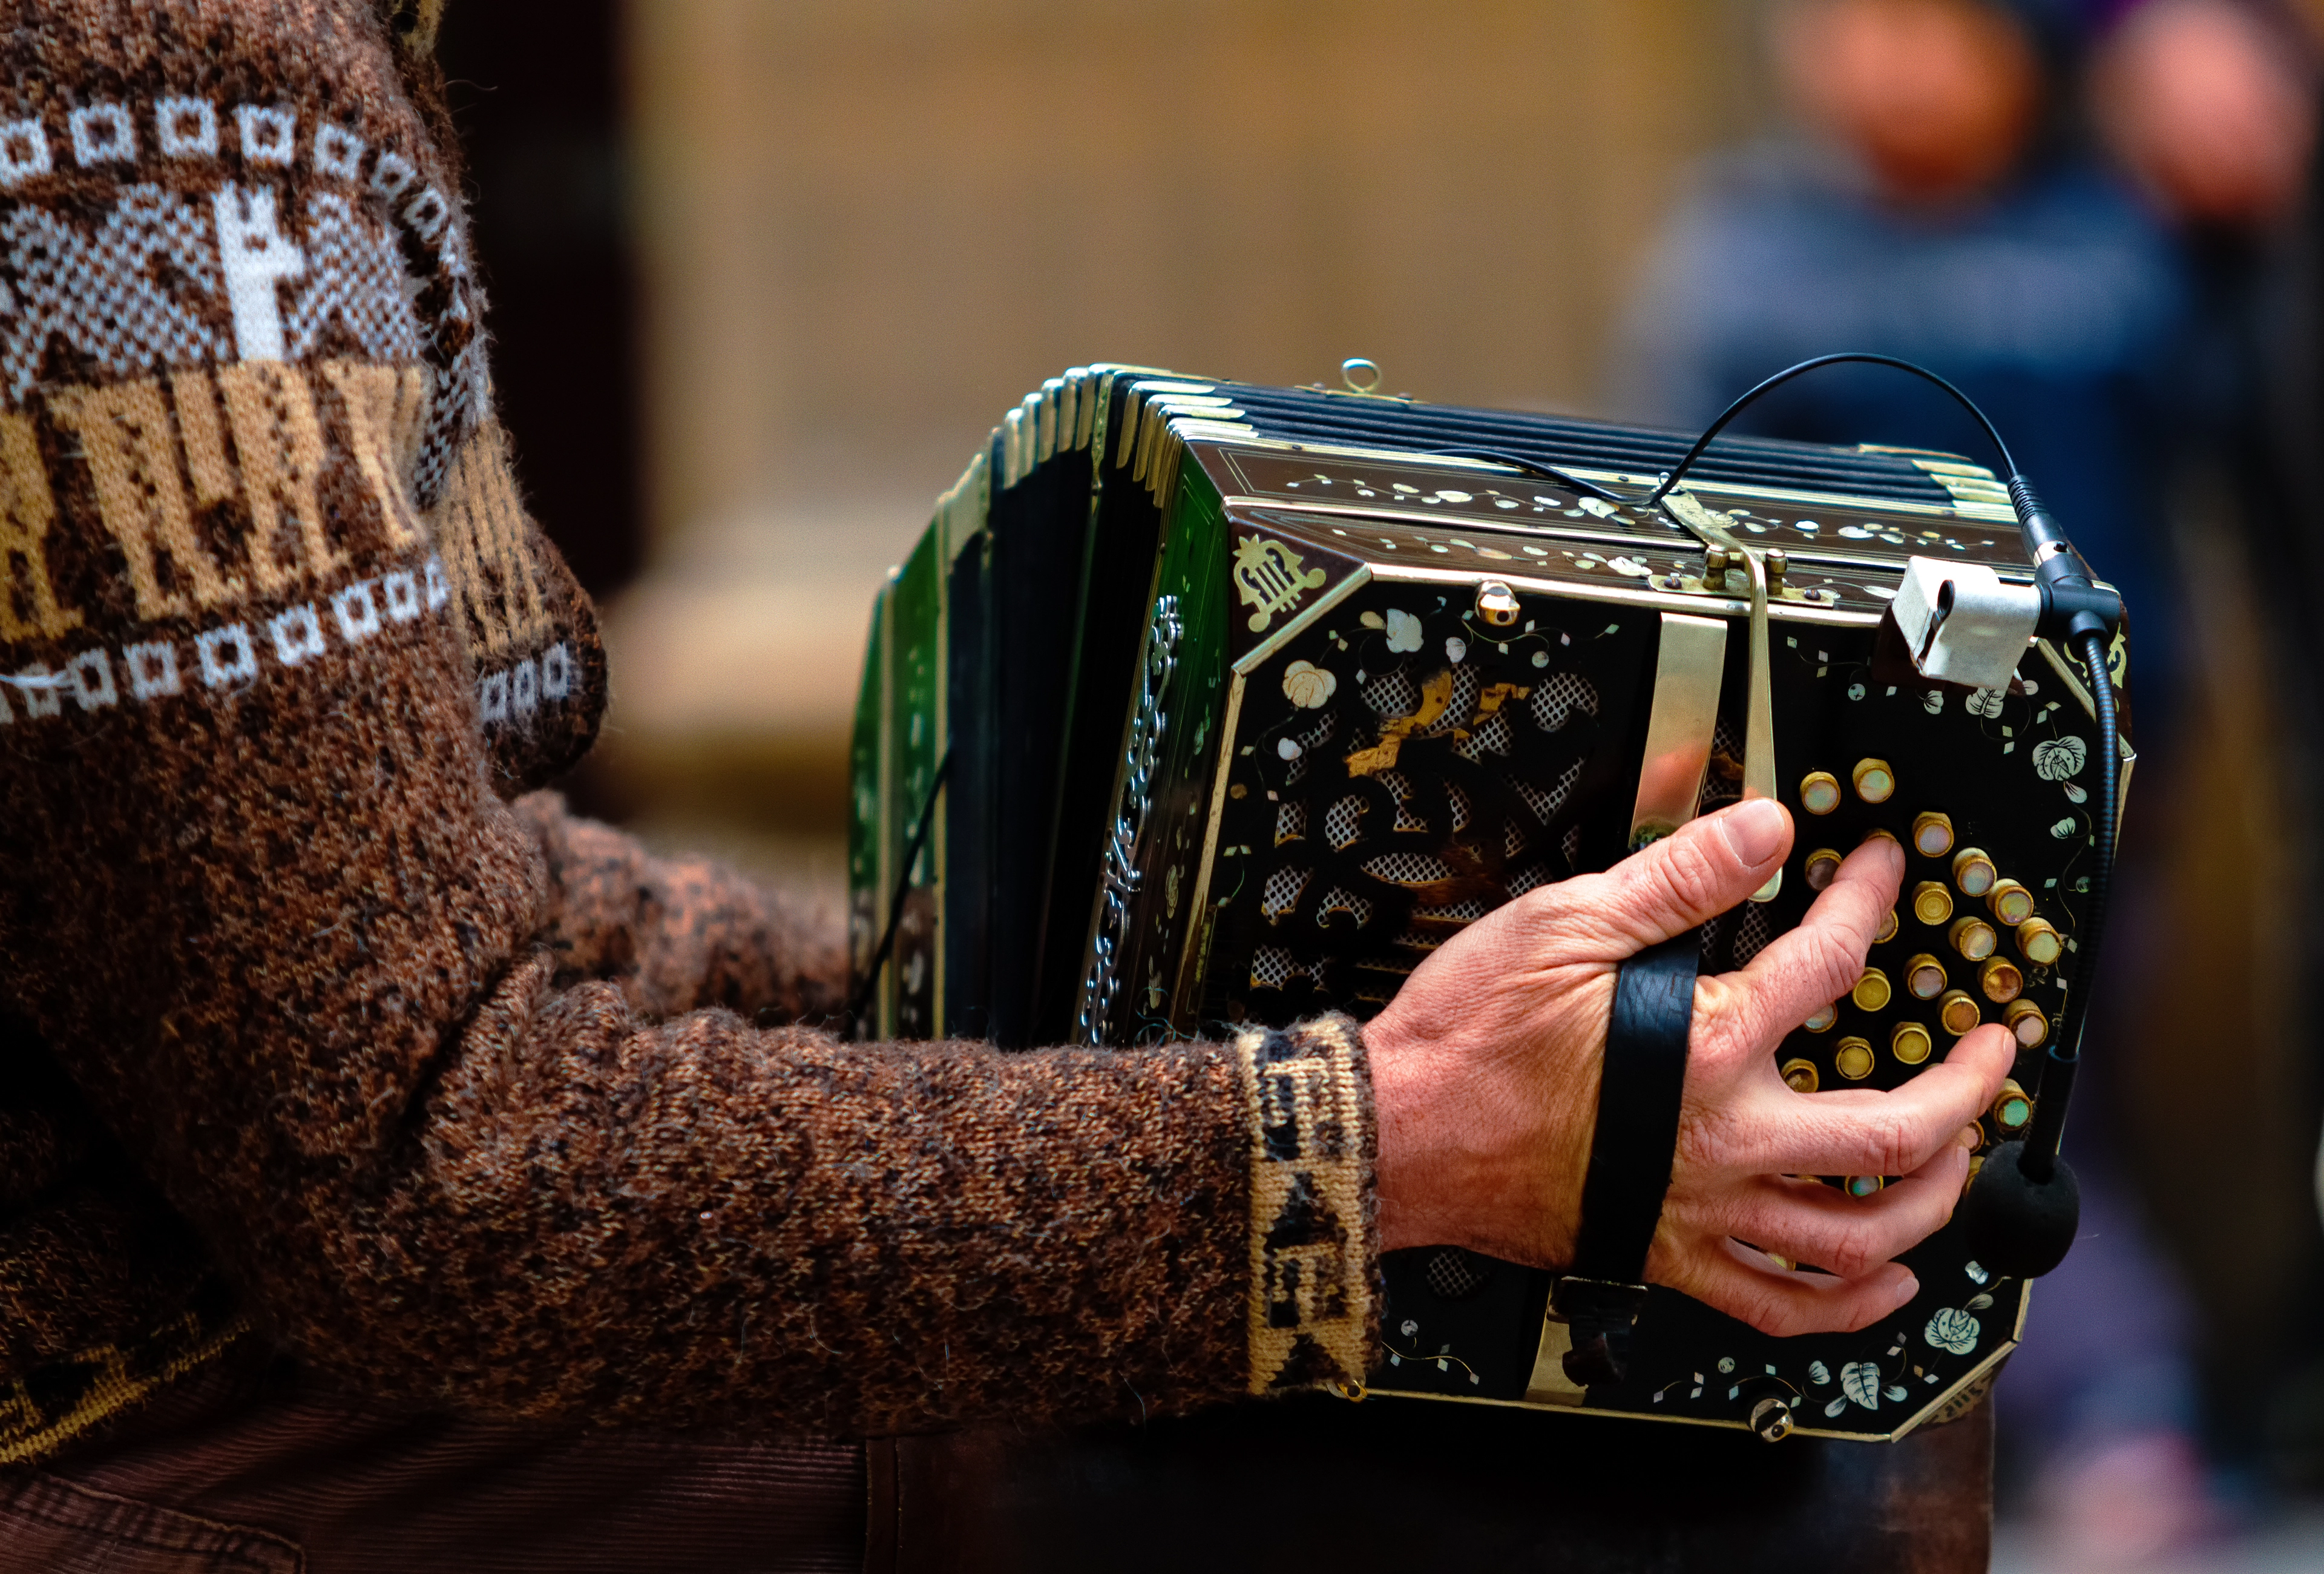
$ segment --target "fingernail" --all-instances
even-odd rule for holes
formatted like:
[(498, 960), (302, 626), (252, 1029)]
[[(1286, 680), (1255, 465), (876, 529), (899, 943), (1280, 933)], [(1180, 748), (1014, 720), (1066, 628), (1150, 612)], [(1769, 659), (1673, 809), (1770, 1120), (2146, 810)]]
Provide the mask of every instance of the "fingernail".
[(1732, 850), (1747, 866), (1757, 866), (1779, 856), (1789, 840), (1789, 819), (1780, 805), (1771, 798), (1748, 801), (1726, 814), (1720, 824)]
[(1895, 1299), (1895, 1305), (1900, 1308), (1911, 1302), (1917, 1295), (1920, 1288), (1917, 1279), (1908, 1274), (1898, 1289)]

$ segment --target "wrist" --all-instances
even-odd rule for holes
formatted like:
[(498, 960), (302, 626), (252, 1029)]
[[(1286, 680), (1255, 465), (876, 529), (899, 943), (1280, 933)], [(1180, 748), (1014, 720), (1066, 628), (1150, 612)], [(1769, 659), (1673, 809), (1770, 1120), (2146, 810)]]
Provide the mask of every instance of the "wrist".
[(1426, 1243), (1433, 1225), (1426, 1176), (1430, 1162), (1424, 1081), (1415, 1076), (1413, 1046), (1393, 1006), (1365, 1026), (1365, 1042), (1371, 1079), (1377, 1134), (1376, 1190), (1380, 1249), (1385, 1253)]
[(1570, 1104), (1585, 1099), (1594, 1108), (1594, 1065), (1586, 1088), (1545, 1087), (1522, 1063), (1486, 1045), (1458, 1042), (1419, 1032), (1393, 1005), (1364, 1029), (1378, 1131), (1377, 1199), (1381, 1251), (1426, 1245), (1458, 1245), (1505, 1258), (1539, 1264), (1564, 1262), (1570, 1255), (1588, 1156), (1588, 1128)]
[(1452, 1108), (1457, 1083), (1448, 1064), (1458, 1052), (1409, 1030), (1402, 1014), (1391, 1009), (1365, 1029), (1379, 1134), (1378, 1193), (1381, 1250), (1389, 1251), (1430, 1245), (1468, 1245), (1476, 1229), (1480, 1207), (1499, 1190), (1474, 1141), (1463, 1141)]

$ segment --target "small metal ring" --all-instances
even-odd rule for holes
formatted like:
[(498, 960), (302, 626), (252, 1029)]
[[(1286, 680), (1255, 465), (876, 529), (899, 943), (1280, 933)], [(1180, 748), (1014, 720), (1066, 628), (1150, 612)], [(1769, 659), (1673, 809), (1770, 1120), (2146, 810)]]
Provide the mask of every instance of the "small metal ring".
[[(1360, 394), (1369, 394), (1376, 393), (1380, 386), (1381, 370), (1377, 363), (1366, 357), (1351, 357), (1342, 361), (1341, 368), (1345, 384), (1351, 391)], [(1359, 382), (1359, 373), (1369, 373), (1369, 380)]]

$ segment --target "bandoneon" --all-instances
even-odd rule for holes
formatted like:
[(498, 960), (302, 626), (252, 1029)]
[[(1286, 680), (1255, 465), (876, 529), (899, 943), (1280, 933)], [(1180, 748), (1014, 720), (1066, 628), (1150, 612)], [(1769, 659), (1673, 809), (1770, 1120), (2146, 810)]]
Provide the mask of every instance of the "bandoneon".
[[(1415, 967), (1467, 923), (1541, 885), (1611, 865), (1644, 841), (1746, 793), (1780, 798), (1799, 831), (1780, 878), (1703, 933), (1702, 968), (1734, 969), (1799, 920), (1846, 852), (1877, 831), (1904, 844), (1908, 874), (1860, 981), (1776, 1051), (1780, 1075), (1800, 1090), (1895, 1087), (1982, 1022), (2012, 1029), (2022, 1069), (1969, 1134), (1982, 1153), (2027, 1126), (2035, 1063), (2059, 1017), (2091, 858), (2094, 703), (2064, 653), (2019, 634), (1945, 670), (1904, 636), (1899, 605), (1932, 628), (1932, 583), (1971, 656), (1981, 591), (2003, 597), (2033, 579), (2006, 490), (1988, 469), (1944, 453), (1725, 439), (1655, 505), (1645, 502), (1687, 447), (1674, 433), (1315, 388), (1285, 390), (1111, 366), (1053, 378), (996, 428), (878, 597), (853, 738), (850, 929), (867, 1033), (1127, 1046), (1383, 1006)], [(1651, 1292), (1622, 1382), (1582, 1387), (1566, 1378), (1549, 1273), (1449, 1247), (1393, 1254), (1374, 1393), (1884, 1440), (1971, 1402), (2019, 1336), (2028, 1286), (1983, 1268), (1950, 1229), (1908, 1254), (1919, 1299), (1862, 1332), (1774, 1339), (1670, 1290)], [(1894, 1177), (1829, 1176), (1860, 1193)]]

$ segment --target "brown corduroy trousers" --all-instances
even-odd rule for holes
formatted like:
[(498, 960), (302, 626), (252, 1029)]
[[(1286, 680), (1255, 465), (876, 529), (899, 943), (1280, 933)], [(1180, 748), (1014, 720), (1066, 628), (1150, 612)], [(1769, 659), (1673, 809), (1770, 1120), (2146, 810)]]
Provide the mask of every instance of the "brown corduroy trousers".
[(541, 1430), (367, 1410), (312, 1385), (261, 1350), (248, 1350), (187, 1381), (115, 1430), (37, 1468), (0, 1471), (0, 1574), (857, 1574), (863, 1563), (866, 1493), (862, 1449), (840, 1442), (738, 1440), (608, 1431)]
[(0, 1574), (182, 1574), (251, 1570), (272, 1574), (716, 1574), (799, 1570), (907, 1574), (1173, 1574), (1189, 1570), (1484, 1569), (1616, 1574), (1976, 1574), (1990, 1561), (1992, 1407), (1886, 1446), (1805, 1438), (1771, 1449), (1743, 1434), (1475, 1407), (1347, 1403), (1323, 1394), (1226, 1407), (1151, 1424), (976, 1430), (853, 1446), (536, 1431), (366, 1412), (247, 1356), (189, 1383), (116, 1432), (32, 1470), (0, 1471)]

